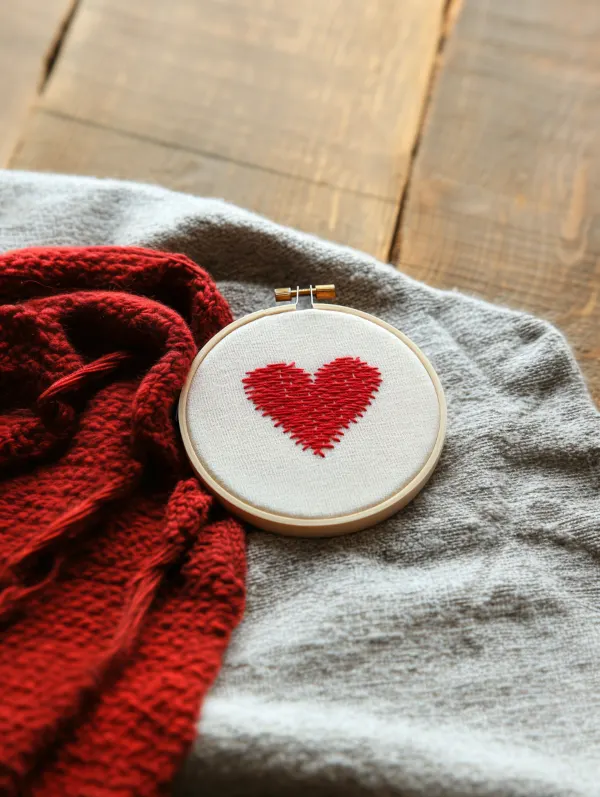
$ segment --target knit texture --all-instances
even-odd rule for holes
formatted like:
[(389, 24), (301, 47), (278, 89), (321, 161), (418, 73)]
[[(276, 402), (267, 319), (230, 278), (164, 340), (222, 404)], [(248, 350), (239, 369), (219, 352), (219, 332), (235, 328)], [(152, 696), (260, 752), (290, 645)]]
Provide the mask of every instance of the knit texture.
[(192, 741), (200, 702), (216, 675), (224, 649), (243, 609), (245, 556), (241, 525), (213, 506), (213, 500), (192, 477), (176, 431), (173, 407), (197, 348), (230, 320), (229, 308), (206, 272), (185, 258), (130, 247), (22, 249), (0, 256), (0, 733), (0, 793), (5, 797), (25, 793), (47, 797), (140, 797), (160, 794), (171, 780)]
[[(136, 244), (182, 252), (208, 268), (237, 316), (271, 305), (273, 286), (336, 282), (341, 303), (378, 315), (410, 336), (432, 362), (442, 382), (448, 404), (448, 434), (441, 460), (428, 485), (407, 508), (373, 529), (329, 540), (284, 538), (253, 531), (248, 538), (248, 595), (246, 615), (233, 636), (217, 681), (204, 702), (197, 741), (176, 784), (175, 797), (254, 795), (265, 797), (380, 797), (598, 797), (600, 762), (600, 420), (564, 337), (548, 323), (455, 293), (433, 290), (362, 254), (278, 226), (226, 204), (133, 184), (6, 172), (0, 176), (0, 249), (35, 244)], [(361, 423), (382, 399), (384, 383)]]

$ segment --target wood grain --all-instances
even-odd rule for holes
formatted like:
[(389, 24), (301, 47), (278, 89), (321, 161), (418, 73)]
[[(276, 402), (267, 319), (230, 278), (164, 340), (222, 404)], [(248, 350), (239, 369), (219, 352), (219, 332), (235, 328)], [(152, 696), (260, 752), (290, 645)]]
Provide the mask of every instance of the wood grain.
[(179, 148), (138, 139), (130, 135), (61, 117), (39, 110), (30, 123), (13, 162), (26, 169), (48, 169), (69, 173), (90, 173), (124, 179), (137, 178), (166, 187), (200, 195), (232, 199), (233, 190), (236, 203), (268, 216), (280, 223), (298, 226), (300, 208), (302, 226), (310, 232), (368, 251), (383, 251), (388, 244), (388, 231), (394, 226), (397, 210), (394, 202), (341, 190), (306, 180), (237, 164), (230, 161), (205, 156)]
[(19, 133), (34, 102), (45, 74), (47, 62), (55, 47), (64, 23), (68, 18), (75, 0), (3, 0), (0, 4), (0, 167), (6, 164), (18, 138)]
[(600, 17), (595, 0), (503, 0), (465, 0), (447, 45), (404, 206), (394, 258), (411, 275), (442, 287), (455, 287), (550, 318), (564, 330), (574, 346), (596, 401), (600, 399), (600, 78)]
[[(395, 211), (408, 171), (443, 19), (444, 0), (305, 0), (301, 3), (264, 0), (132, 0), (83, 0), (41, 104), (42, 110), (12, 161), (14, 166), (65, 171), (72, 157), (50, 134), (68, 135), (76, 148), (87, 124), (96, 130), (85, 134), (96, 146), (84, 145), (85, 157), (77, 155), (78, 171), (146, 180), (157, 179), (173, 187), (206, 194), (210, 188), (202, 175), (211, 172), (212, 193), (298, 227), (365, 248), (387, 258), (393, 234)], [(124, 149), (127, 135), (136, 157), (116, 161), (106, 151), (115, 144), (115, 131)], [(350, 232), (357, 226), (377, 225), (370, 234)], [(324, 207), (337, 221), (320, 222)], [(184, 163), (203, 164), (185, 173)], [(179, 157), (167, 154), (168, 149), (185, 153)], [(154, 161), (160, 148), (161, 167)]]

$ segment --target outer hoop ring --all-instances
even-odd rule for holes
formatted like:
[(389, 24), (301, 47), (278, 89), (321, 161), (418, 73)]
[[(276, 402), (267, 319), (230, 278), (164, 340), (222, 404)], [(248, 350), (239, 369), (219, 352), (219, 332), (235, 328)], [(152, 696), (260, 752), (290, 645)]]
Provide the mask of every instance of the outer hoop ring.
[(414, 352), (427, 371), (435, 388), (440, 410), (440, 423), (435, 443), (427, 460), (420, 471), (399, 491), (382, 502), (359, 512), (335, 517), (313, 518), (296, 518), (259, 509), (235, 496), (213, 477), (207, 470), (193, 448), (188, 428), (187, 417), (188, 396), (196, 371), (209, 352), (227, 335), (240, 327), (266, 316), (287, 312), (301, 312), (293, 304), (261, 310), (243, 317), (233, 322), (216, 334), (200, 351), (194, 359), (179, 399), (178, 412), (179, 424), (184, 445), (194, 471), (209, 490), (215, 494), (222, 504), (237, 516), (259, 528), (287, 536), (316, 537), (330, 537), (362, 530), (387, 518), (409, 503), (427, 483), (440, 457), (446, 433), (447, 414), (446, 403), (442, 386), (435, 370), (424, 354), (408, 337), (391, 325), (374, 316), (355, 309), (337, 305), (314, 304), (313, 308), (356, 315), (377, 325), (392, 333)]

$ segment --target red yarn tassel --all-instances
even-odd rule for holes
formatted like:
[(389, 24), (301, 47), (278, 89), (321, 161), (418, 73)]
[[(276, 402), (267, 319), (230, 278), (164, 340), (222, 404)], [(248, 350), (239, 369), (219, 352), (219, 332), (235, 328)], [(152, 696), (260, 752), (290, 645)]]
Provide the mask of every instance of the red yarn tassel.
[(57, 555), (49, 572), (43, 579), (32, 585), (23, 582), (28, 569), (44, 554), (50, 552), (60, 544), (72, 540), (88, 528), (93, 521), (97, 520), (103, 508), (107, 505), (127, 495), (134, 489), (141, 474), (141, 465), (133, 461), (134, 465), (129, 472), (109, 483), (64, 513), (4, 562), (4, 569), (0, 574), (0, 586), (7, 585), (0, 595), (0, 622), (8, 619), (23, 602), (39, 592), (56, 578), (64, 557)]
[(158, 549), (141, 564), (139, 571), (132, 581), (131, 590), (124, 613), (111, 643), (100, 665), (100, 671), (108, 671), (116, 667), (123, 661), (137, 640), (144, 620), (161, 585), (168, 568), (177, 562), (184, 552), (186, 547), (200, 532), (206, 521), (213, 498), (202, 490), (194, 478), (178, 484), (169, 500), (166, 523), (158, 543)]
[(37, 403), (42, 403), (63, 393), (77, 388), (84, 384), (89, 376), (94, 375), (101, 375), (109, 373), (113, 371), (121, 364), (130, 360), (132, 356), (125, 352), (113, 352), (105, 355), (60, 379), (55, 382), (40, 395)]

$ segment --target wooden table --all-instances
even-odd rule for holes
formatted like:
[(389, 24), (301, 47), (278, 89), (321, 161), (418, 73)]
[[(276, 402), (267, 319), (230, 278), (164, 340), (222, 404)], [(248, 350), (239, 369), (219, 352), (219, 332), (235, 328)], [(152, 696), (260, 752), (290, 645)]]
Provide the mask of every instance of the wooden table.
[(11, 167), (138, 179), (198, 194), (222, 197), (290, 225), (365, 250), (434, 285), (462, 290), (545, 316), (558, 324), (572, 342), (596, 400), (600, 397), (600, 11), (595, 0), (271, 0), (5, 0), (0, 6), (0, 161)]

